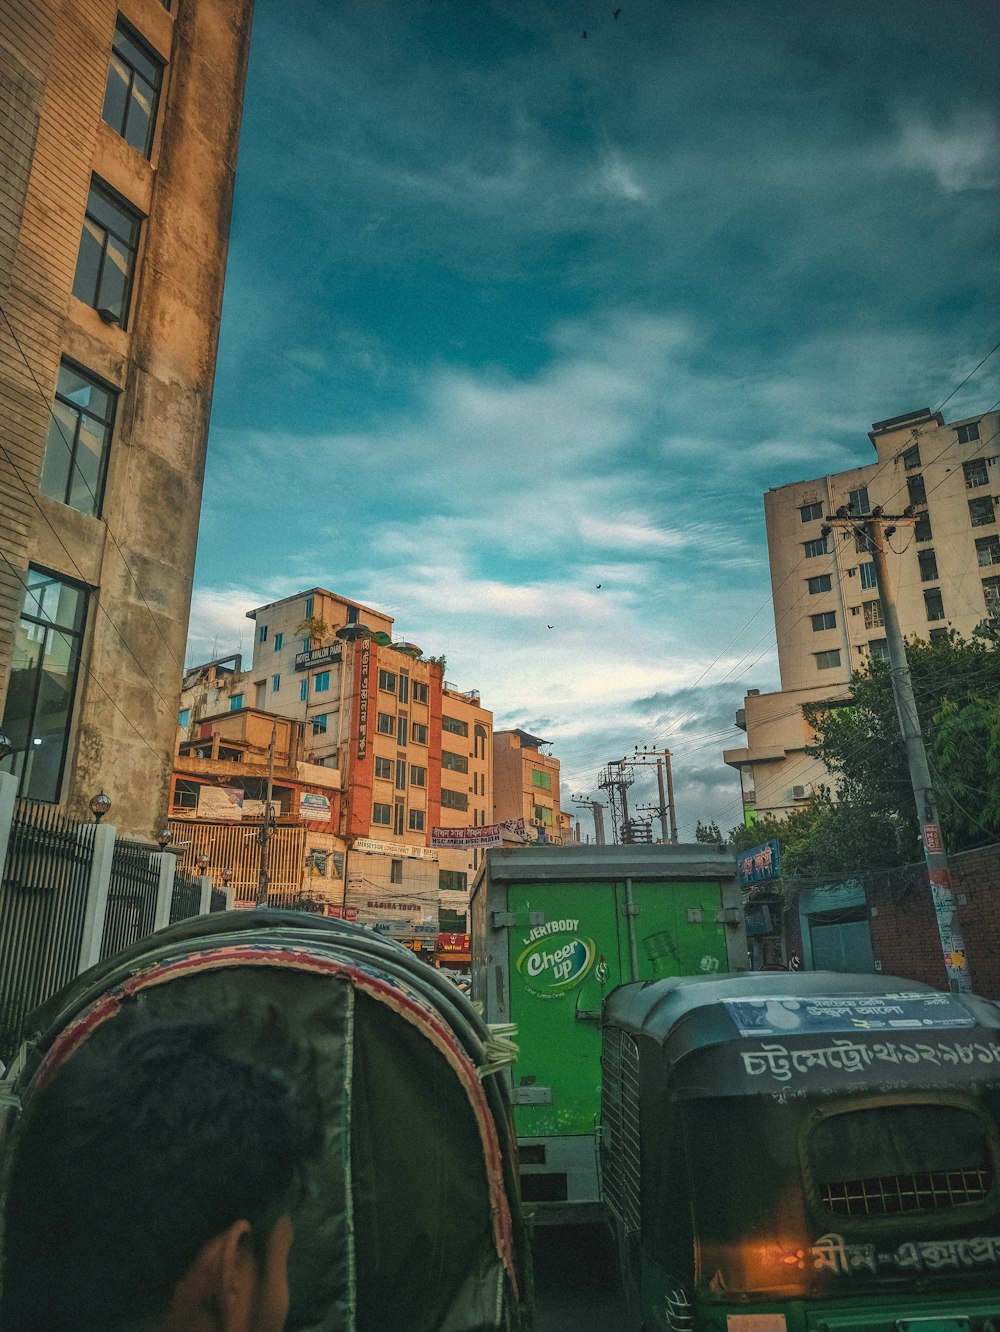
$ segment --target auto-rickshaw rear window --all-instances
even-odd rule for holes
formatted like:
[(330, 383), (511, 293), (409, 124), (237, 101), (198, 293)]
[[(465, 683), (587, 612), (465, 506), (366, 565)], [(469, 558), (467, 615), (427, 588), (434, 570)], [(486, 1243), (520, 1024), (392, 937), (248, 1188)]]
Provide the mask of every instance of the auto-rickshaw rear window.
[(878, 1217), (906, 1213), (935, 1213), (985, 1201), (994, 1186), (994, 1158), (987, 1121), (973, 1110), (953, 1105), (913, 1102), (852, 1109), (823, 1116), (815, 1121), (806, 1141), (807, 1168), (815, 1195), (827, 1210), (841, 1217)]

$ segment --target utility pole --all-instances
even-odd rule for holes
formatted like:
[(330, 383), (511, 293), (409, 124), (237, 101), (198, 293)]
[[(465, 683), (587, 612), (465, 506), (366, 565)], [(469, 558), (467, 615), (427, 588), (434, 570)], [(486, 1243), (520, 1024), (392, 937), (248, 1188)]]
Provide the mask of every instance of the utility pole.
[(603, 806), (600, 801), (573, 796), (571, 801), (575, 804), (588, 809), (591, 813), (594, 824), (596, 845), (606, 845), (603, 815)]
[[(657, 751), (644, 747), (636, 747), (634, 760), (630, 760), (630, 765), (649, 766), (654, 759), (656, 761), (659, 802), (658, 806), (643, 806), (656, 814), (660, 818), (663, 843), (677, 844), (677, 829), (672, 777), (671, 760), (672, 756), (670, 750)], [(666, 773), (666, 792), (664, 788), (664, 769)], [(668, 813), (670, 825), (669, 834), (667, 824)]]
[(608, 791), (612, 822), (613, 834), (615, 843), (619, 844), (619, 836), (626, 845), (629, 837), (629, 818), (627, 798), (627, 789), (634, 781), (634, 776), (628, 769), (628, 760), (624, 759), (609, 762), (603, 771), (598, 783), (599, 787)]
[(268, 750), (268, 769), (264, 818), (258, 837), (260, 848), (260, 857), (256, 905), (259, 909), (268, 907), (269, 870), (268, 859), (270, 834), (274, 823), (272, 803), (274, 754), (276, 738), (276, 725), (272, 725), (272, 730)]
[(895, 530), (899, 522), (916, 522), (912, 506), (899, 515), (887, 515), (879, 505), (865, 518), (852, 517), (847, 507), (841, 507), (820, 532), (826, 537), (832, 525), (845, 526), (863, 538), (872, 557), (886, 635), (894, 698), (909, 770), (949, 989), (956, 993), (971, 993), (971, 985), (964, 943), (960, 928), (947, 855), (941, 828), (902, 635), (886, 560), (884, 542)]

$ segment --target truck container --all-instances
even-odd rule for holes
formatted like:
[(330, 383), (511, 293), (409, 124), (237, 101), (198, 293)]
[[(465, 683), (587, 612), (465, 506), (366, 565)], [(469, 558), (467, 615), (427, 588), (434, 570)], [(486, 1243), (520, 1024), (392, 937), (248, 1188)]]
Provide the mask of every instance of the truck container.
[(681, 975), (709, 975), (747, 969), (747, 955), (740, 896), (732, 854), (707, 845), (576, 846), (527, 846), (488, 852), (471, 893), (472, 988), (488, 1023), (514, 1023), (518, 1053), (509, 1073), (520, 1164), (522, 1199), (536, 1223), (574, 1223), (602, 1220), (595, 1141), (601, 1093), (600, 1013), (604, 996), (621, 983)]

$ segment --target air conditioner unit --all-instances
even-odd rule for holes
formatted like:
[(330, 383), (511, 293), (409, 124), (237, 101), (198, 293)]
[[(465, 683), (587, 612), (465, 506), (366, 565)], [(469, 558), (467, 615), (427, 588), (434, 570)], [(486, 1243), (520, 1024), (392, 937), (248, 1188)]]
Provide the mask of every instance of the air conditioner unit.
[(803, 800), (807, 798), (808, 793), (806, 787), (801, 785), (792, 786), (792, 795), (794, 800)]

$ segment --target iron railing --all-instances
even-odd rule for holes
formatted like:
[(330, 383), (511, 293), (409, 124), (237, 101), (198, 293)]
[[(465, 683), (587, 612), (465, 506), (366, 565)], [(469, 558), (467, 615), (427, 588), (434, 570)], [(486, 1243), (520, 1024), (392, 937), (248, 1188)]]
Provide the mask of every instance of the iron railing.
[(8, 1063), (23, 1037), (27, 1015), (77, 974), (83, 935), (87, 895), (93, 860), (95, 823), (69, 820), (57, 806), (22, 799), (16, 803), (6, 860), (0, 879), (0, 1062)]
[(102, 960), (152, 933), (154, 928), (159, 878), (159, 856), (140, 843), (117, 839), (114, 848), (101, 953)]
[(225, 890), (215, 887), (211, 889), (210, 910), (212, 913), (226, 910), (227, 899)]
[(170, 924), (198, 915), (200, 911), (201, 895), (201, 884), (198, 878), (183, 873), (180, 869), (176, 869), (173, 884), (170, 915)]

